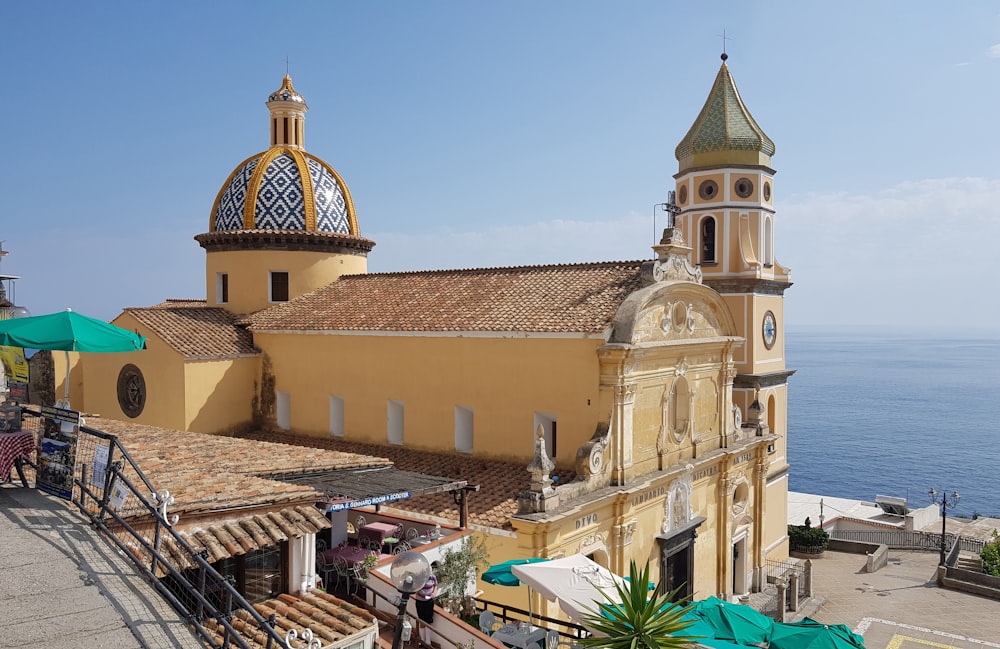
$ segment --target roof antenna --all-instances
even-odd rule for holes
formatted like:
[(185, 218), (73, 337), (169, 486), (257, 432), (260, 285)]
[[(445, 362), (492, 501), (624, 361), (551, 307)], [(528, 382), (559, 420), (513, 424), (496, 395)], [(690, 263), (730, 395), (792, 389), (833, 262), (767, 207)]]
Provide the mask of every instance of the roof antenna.
[(723, 42), (723, 52), (721, 56), (722, 61), (724, 62), (728, 59), (728, 55), (726, 52), (726, 40), (732, 40), (732, 37), (727, 37), (725, 28), (721, 37)]

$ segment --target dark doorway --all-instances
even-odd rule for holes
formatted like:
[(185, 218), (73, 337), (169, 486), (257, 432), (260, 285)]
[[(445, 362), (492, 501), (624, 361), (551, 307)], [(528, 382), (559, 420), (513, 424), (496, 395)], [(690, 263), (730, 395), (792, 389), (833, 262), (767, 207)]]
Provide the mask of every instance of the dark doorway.
[(672, 599), (678, 601), (692, 598), (694, 591), (693, 585), (694, 569), (694, 543), (697, 536), (697, 528), (706, 518), (697, 517), (678, 528), (657, 536), (660, 552), (660, 593), (665, 594), (678, 590)]

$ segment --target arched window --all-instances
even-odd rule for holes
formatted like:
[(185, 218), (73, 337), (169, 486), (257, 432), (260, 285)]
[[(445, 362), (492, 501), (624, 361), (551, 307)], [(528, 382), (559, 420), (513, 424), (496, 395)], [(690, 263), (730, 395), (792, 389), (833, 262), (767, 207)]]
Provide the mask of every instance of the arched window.
[(763, 235), (764, 239), (763, 244), (763, 262), (765, 267), (769, 267), (773, 266), (773, 224), (771, 215), (767, 215), (764, 219), (764, 230)]
[(701, 220), (700, 235), (701, 255), (700, 264), (712, 264), (716, 263), (716, 222), (714, 217), (710, 216), (706, 216)]

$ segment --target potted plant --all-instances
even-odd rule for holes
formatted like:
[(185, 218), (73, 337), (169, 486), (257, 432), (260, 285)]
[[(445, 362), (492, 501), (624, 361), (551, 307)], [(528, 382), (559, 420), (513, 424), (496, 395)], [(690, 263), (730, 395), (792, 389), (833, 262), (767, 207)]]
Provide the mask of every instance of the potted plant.
[(821, 528), (804, 525), (788, 525), (788, 531), (790, 550), (793, 555), (800, 555), (806, 558), (821, 558), (829, 542), (829, 534)]
[(376, 565), (378, 558), (376, 554), (369, 554), (357, 565), (357, 579), (362, 582), (366, 581), (369, 575), (370, 570)]
[(479, 573), (489, 565), (489, 554), (482, 536), (474, 534), (465, 538), (457, 548), (444, 550), (436, 570), (439, 591), (438, 602), (443, 608), (454, 615), (460, 615), (464, 612), (474, 612), (475, 608), (471, 598), (467, 594), (470, 585)]

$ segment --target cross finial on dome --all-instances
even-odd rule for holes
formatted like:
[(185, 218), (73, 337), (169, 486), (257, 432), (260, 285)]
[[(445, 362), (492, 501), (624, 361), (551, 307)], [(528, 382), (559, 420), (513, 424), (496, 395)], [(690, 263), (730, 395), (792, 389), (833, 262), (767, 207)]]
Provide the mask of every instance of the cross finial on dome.
[(723, 51), (721, 55), (721, 59), (724, 63), (728, 59), (728, 55), (726, 51), (726, 40), (732, 40), (732, 38), (726, 35), (726, 31), (724, 28), (722, 36), (721, 34), (723, 47)]

